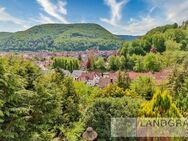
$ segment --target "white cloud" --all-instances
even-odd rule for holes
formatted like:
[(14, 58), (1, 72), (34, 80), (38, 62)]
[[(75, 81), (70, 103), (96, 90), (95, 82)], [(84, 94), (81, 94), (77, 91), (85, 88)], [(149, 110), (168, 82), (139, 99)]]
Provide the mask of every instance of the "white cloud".
[(24, 21), (9, 14), (4, 7), (0, 7), (0, 21), (5, 22), (11, 22), (15, 24), (20, 25), (25, 28), (27, 28), (26, 24), (25, 26), (25, 21)]
[[(183, 21), (188, 20), (188, 0), (145, 0), (149, 5), (151, 7), (145, 15), (142, 15), (138, 17), (134, 18), (130, 18), (129, 21), (124, 21), (124, 24), (121, 20), (121, 18), (113, 18), (116, 16), (111, 16), (111, 18), (110, 20), (106, 19), (101, 20), (112, 25), (109, 27), (108, 25), (108, 29), (112, 31), (117, 34), (124, 34), (141, 35), (145, 34), (148, 31), (155, 27), (167, 24), (171, 24), (175, 22), (181, 24)], [(111, 7), (112, 7), (112, 5), (116, 6), (115, 5), (112, 1), (114, 2), (116, 0), (112, 0), (108, 5)], [(120, 13), (119, 15), (121, 15), (121, 12), (122, 6), (119, 11)], [(153, 12), (158, 13), (154, 15)], [(114, 21), (118, 21), (119, 22), (114, 22)], [(113, 11), (112, 8), (111, 9), (111, 11)], [(109, 1), (111, 0), (107, 0)]]
[(171, 2), (173, 3), (169, 2), (167, 5), (167, 2), (164, 6), (164, 8), (165, 14), (166, 16), (169, 21), (176, 22), (180, 23), (186, 20), (188, 20), (188, 1), (186, 0), (181, 0), (177, 2)]
[(53, 19), (40, 13), (40, 18), (39, 22), (42, 23), (53, 23), (55, 21)]
[(122, 0), (119, 2), (116, 0), (105, 0), (106, 5), (110, 7), (111, 15), (110, 19), (102, 18), (101, 17), (101, 21), (105, 22), (112, 25), (118, 25), (118, 24), (121, 19), (121, 14), (123, 6), (127, 4), (126, 3), (129, 1), (127, 0)]
[[(68, 23), (68, 22), (65, 17), (67, 15), (67, 11), (65, 7), (66, 6), (66, 2), (64, 1), (57, 0), (59, 1), (55, 4), (53, 3), (49, 0), (37, 0), (37, 1), (43, 9), (44, 12), (49, 15), (49, 16), (45, 16), (42, 14), (40, 14), (41, 20), (42, 22), (46, 22), (47, 21), (52, 22), (52, 21), (56, 22), (58, 21), (64, 23)], [(53, 16), (53, 19), (49, 17), (50, 15), (52, 18)], [(43, 19), (44, 21), (42, 21)], [(54, 19), (56, 20), (53, 20)]]
[(159, 1), (153, 0), (147, 0), (148, 3), (152, 6), (154, 6), (158, 8), (160, 12), (162, 12), (164, 14), (165, 18), (163, 19), (165, 23), (166, 22), (173, 22), (182, 23), (183, 21), (188, 20), (188, 0), (157, 0)]
[(153, 18), (150, 16), (155, 9), (156, 7), (154, 6), (150, 9), (146, 15), (138, 18), (139, 19), (130, 18), (130, 20), (123, 24), (121, 20), (123, 6), (125, 6), (128, 2), (128, 0), (122, 0), (119, 2), (116, 0), (105, 0), (106, 6), (107, 4), (110, 8), (111, 13), (111, 17), (110, 19), (102, 18), (101, 21), (106, 23), (112, 26), (109, 27), (108, 25), (108, 29), (115, 33), (116, 34), (128, 34), (137, 35), (141, 35), (145, 33), (152, 28), (156, 27), (157, 26), (161, 24), (154, 18)]
[(150, 17), (152, 16), (147, 16), (145, 17), (141, 17), (141, 19), (131, 19), (129, 23), (128, 24), (124, 26), (123, 30), (124, 32), (129, 34), (140, 35), (144, 34), (148, 31), (157, 26), (161, 25), (161, 23), (154, 18)]
[(107, 28), (115, 34), (130, 35), (142, 35), (144, 34), (151, 29), (157, 26), (162, 25), (162, 23), (161, 23), (154, 18), (153, 18), (150, 16), (144, 16), (146, 17), (141, 17), (138, 19), (131, 18), (128, 23), (116, 25), (117, 26), (107, 26)]

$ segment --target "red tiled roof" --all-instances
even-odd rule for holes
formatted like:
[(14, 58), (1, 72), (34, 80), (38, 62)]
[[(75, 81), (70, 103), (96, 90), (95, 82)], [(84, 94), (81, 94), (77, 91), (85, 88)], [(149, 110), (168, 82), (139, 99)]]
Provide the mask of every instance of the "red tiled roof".
[(111, 82), (110, 78), (102, 78), (104, 77), (100, 78), (99, 83), (99, 87), (102, 88), (106, 87), (107, 85), (111, 83)]
[(89, 80), (93, 80), (95, 78), (96, 74), (95, 72), (83, 72), (79, 78), (79, 80), (84, 81)]
[(163, 80), (167, 79), (167, 78), (170, 74), (172, 71), (170, 69), (166, 69), (164, 70), (163, 70), (159, 72), (151, 73), (152, 72), (142, 73), (132, 72), (128, 72), (128, 74), (131, 80), (132, 79), (133, 80), (141, 76), (150, 77), (155, 79), (157, 84), (160, 84)]

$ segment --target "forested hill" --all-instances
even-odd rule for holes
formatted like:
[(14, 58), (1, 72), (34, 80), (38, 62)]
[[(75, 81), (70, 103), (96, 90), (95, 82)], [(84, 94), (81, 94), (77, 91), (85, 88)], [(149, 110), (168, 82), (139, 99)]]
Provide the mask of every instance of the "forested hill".
[(150, 52), (157, 52), (162, 53), (166, 51), (188, 51), (188, 21), (182, 23), (182, 25), (178, 25), (177, 23), (157, 27), (151, 30), (145, 35), (136, 40), (127, 42), (123, 44), (122, 48), (120, 50), (121, 53), (125, 55), (134, 55), (132, 54), (141, 55), (145, 55)]
[(118, 35), (116, 36), (122, 40), (129, 41), (131, 41), (139, 38), (141, 36), (137, 36), (127, 35)]
[(6, 32), (0, 32), (0, 41), (9, 37), (14, 33)]
[(118, 38), (118, 37), (114, 35), (99, 25), (90, 23), (86, 23), (88, 24), (48, 24), (35, 26), (27, 30), (14, 33), (3, 33), (5, 32), (0, 33), (0, 48), (1, 50), (32, 51), (44, 50), (55, 51), (70, 50), (74, 51), (81, 50), (85, 50), (89, 48), (98, 48), (102, 50), (107, 50), (116, 49), (120, 46), (121, 42)]

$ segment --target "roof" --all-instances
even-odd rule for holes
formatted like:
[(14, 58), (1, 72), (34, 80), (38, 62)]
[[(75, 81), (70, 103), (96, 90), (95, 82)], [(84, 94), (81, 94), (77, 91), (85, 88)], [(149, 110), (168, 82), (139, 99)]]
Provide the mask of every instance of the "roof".
[(141, 73), (130, 71), (132, 72), (128, 72), (128, 74), (131, 80), (132, 79), (133, 80), (141, 76), (149, 77), (154, 78), (157, 84), (160, 84), (163, 80), (167, 79), (169, 75), (170, 75), (172, 71), (169, 69), (165, 69), (163, 70), (159, 71), (161, 72), (150, 73), (152, 72)]
[(76, 78), (80, 77), (83, 72), (84, 72), (86, 71), (78, 70), (74, 70), (72, 73), (73, 78), (74, 77), (78, 77)]
[(107, 78), (101, 77), (99, 81), (99, 87), (102, 88), (106, 87), (107, 85), (111, 83), (111, 79), (109, 78)]
[(63, 72), (65, 75), (66, 76), (71, 76), (71, 73), (67, 70), (63, 70)]
[(94, 72), (83, 72), (80, 76), (79, 78), (81, 81), (92, 80), (98, 75)]

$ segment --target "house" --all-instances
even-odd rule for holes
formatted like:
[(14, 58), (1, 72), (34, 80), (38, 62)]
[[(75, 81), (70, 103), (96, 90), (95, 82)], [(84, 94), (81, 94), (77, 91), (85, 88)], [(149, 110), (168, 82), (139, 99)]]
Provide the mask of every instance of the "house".
[(107, 78), (101, 77), (99, 81), (98, 87), (99, 85), (100, 88), (104, 88), (111, 83), (113, 84), (114, 83), (112, 79), (105, 77)]
[(63, 70), (64, 75), (67, 76), (71, 76), (71, 75), (70, 71), (66, 70)]
[(99, 80), (99, 84), (98, 84), (100, 88), (103, 88), (110, 84), (114, 84), (117, 80), (117, 76), (118, 76), (117, 72), (105, 72), (107, 73), (102, 73), (102, 75)]
[(159, 85), (164, 81), (164, 80), (168, 78), (172, 71), (173, 70), (167, 69), (163, 70), (162, 70), (159, 72), (151, 73), (153, 72), (139, 73), (135, 72), (131, 71), (133, 72), (128, 72), (128, 75), (131, 80), (133, 80), (141, 76), (153, 78), (158, 86)]
[(83, 73), (86, 71), (78, 70), (74, 70), (72, 73), (72, 78), (73, 76), (74, 80), (78, 80), (82, 74)]
[(83, 70), (87, 68), (87, 61), (80, 61), (80, 68)]
[(43, 71), (47, 71), (48, 70), (44, 64), (44, 63), (39, 61), (34, 63)]
[(93, 72), (83, 72), (79, 78), (79, 80), (84, 82), (89, 85), (94, 86), (98, 84), (99, 82), (100, 77), (97, 73)]

